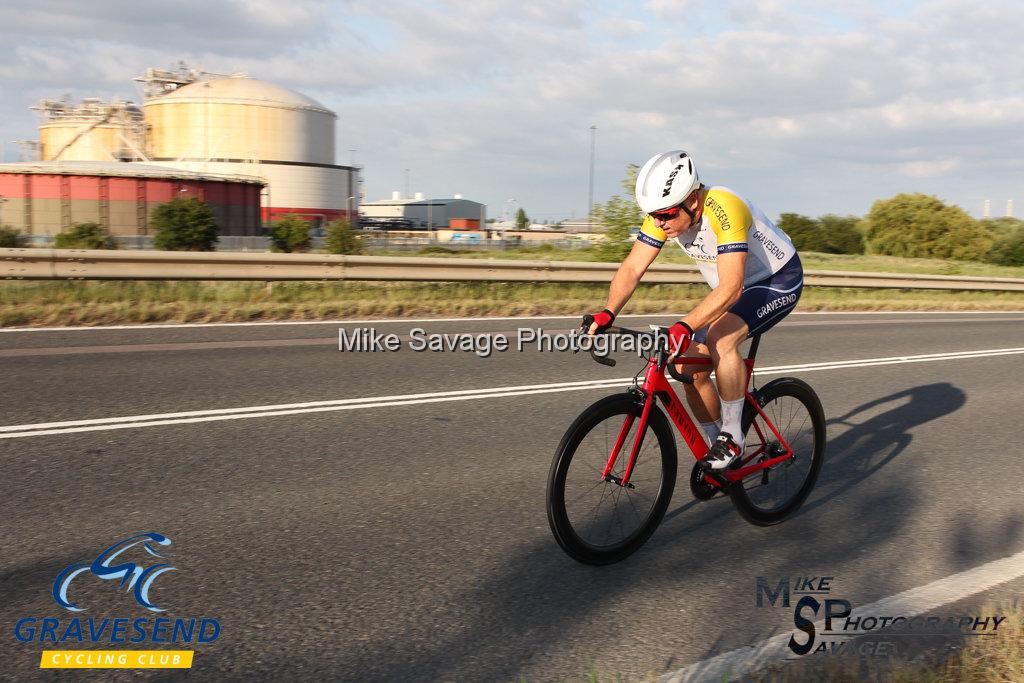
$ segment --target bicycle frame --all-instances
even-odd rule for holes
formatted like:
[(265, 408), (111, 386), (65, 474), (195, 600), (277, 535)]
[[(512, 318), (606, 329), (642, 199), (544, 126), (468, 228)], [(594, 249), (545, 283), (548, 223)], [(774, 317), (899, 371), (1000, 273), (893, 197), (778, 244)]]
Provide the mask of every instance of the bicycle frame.
[[(619, 433), (602, 475), (602, 479), (614, 482), (623, 487), (628, 487), (655, 399), (660, 398), (668, 414), (696, 459), (702, 460), (709, 449), (699, 429), (665, 376), (668, 354), (664, 351), (660, 351), (650, 358), (644, 374), (644, 382), (637, 387), (644, 398), (637, 434), (629, 452), (629, 459), (621, 480), (611, 474), (635, 420), (635, 416), (628, 416)], [(766, 437), (756, 419), (752, 424), (762, 444), (752, 453), (745, 454), (738, 468), (730, 468), (721, 472), (706, 473), (704, 479), (712, 487), (721, 488), (742, 480), (754, 473), (770, 468), (791, 457), (794, 452), (762, 409), (756, 397), (749, 391), (745, 389), (745, 399), (758, 413), (768, 428), (784, 449), (782, 454), (754, 464), (748, 464), (766, 451)], [(754, 367), (756, 351), (759, 341), (758, 335), (754, 340), (747, 357), (744, 361), (747, 371), (746, 384), (749, 388)], [(711, 358), (681, 357), (675, 361), (683, 366), (712, 366)]]

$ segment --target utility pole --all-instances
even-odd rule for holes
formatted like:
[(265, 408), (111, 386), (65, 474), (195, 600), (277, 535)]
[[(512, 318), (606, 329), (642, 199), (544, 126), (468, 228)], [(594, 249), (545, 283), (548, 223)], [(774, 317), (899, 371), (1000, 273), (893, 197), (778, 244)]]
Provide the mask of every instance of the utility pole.
[(587, 213), (588, 217), (588, 232), (593, 232), (593, 227), (592, 223), (593, 215), (593, 190), (594, 182), (595, 160), (596, 138), (596, 125), (591, 125), (590, 129), (591, 135), (591, 148), (589, 174), (589, 185)]

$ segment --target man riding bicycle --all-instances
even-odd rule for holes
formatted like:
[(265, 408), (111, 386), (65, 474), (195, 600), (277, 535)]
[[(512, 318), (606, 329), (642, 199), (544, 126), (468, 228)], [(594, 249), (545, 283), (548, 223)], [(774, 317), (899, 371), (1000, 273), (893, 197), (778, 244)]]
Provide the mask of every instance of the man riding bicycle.
[[(745, 369), (738, 347), (747, 338), (767, 331), (794, 309), (802, 291), (803, 273), (799, 256), (789, 237), (769, 220), (761, 210), (727, 187), (702, 185), (691, 158), (685, 151), (675, 150), (653, 156), (639, 171), (635, 192), (638, 205), (646, 215), (635, 243), (612, 279), (605, 309), (595, 315), (587, 333), (592, 334), (608, 329), (667, 240), (673, 238), (694, 261), (712, 290), (693, 310), (667, 329), (673, 358), (685, 355), (711, 357), (716, 374), (717, 389), (710, 379), (710, 369), (693, 371), (693, 385), (684, 385), (688, 403), (712, 444), (704, 463), (712, 469), (724, 469), (743, 453), (744, 435), (741, 426), (746, 378)], [(688, 352), (692, 339), (698, 353)]]

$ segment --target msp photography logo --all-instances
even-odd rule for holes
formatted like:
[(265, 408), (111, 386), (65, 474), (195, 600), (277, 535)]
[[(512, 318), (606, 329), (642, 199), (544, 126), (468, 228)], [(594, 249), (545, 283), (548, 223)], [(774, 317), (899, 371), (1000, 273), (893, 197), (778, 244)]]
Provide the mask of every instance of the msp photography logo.
[[(854, 615), (854, 604), (846, 598), (832, 597), (834, 576), (783, 577), (774, 582), (759, 575), (756, 580), (756, 607), (762, 608), (766, 606), (792, 609), (793, 623), (796, 629), (788, 642), (789, 649), (797, 656), (819, 653), (887, 657), (899, 654), (901, 644), (907, 638), (949, 635), (971, 636), (994, 635), (1007, 617), (955, 615), (944, 616), (874, 612)], [(851, 640), (862, 636), (873, 636), (858, 643)], [(791, 594), (800, 597), (791, 605)], [(815, 621), (822, 615), (824, 621)]]
[[(150, 594), (158, 577), (179, 570), (169, 562), (171, 539), (163, 534), (147, 532), (125, 538), (104, 549), (90, 562), (76, 562), (64, 568), (54, 579), (50, 592), (55, 604), (72, 614), (85, 613), (89, 608), (72, 597), (89, 579), (133, 597), (125, 603), (125, 608), (140, 607), (152, 614), (167, 612), (166, 608), (155, 604)], [(62, 645), (75, 643), (152, 645), (181, 644), (208, 644), (217, 640), (222, 630), (219, 621), (212, 617), (98, 616), (63, 618), (27, 616), (18, 620), (13, 630), (15, 639), (22, 643), (50, 643)], [(98, 650), (42, 650), (40, 668), (191, 668), (194, 651), (162, 649)]]

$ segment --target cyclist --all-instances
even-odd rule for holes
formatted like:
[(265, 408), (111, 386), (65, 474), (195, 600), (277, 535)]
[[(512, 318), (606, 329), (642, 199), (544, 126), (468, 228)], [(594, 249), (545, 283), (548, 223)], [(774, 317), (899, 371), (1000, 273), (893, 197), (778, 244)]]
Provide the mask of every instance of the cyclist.
[(717, 380), (717, 391), (710, 379), (710, 369), (693, 372), (694, 385), (685, 385), (686, 399), (712, 444), (704, 462), (712, 469), (724, 469), (743, 453), (744, 435), (741, 426), (747, 372), (737, 347), (748, 337), (767, 331), (794, 309), (804, 284), (801, 262), (792, 241), (755, 206), (727, 187), (702, 185), (691, 157), (684, 151), (676, 150), (653, 156), (638, 172), (635, 192), (638, 205), (646, 215), (636, 241), (612, 280), (605, 309), (596, 314), (587, 332), (593, 334), (608, 329), (667, 240), (673, 238), (694, 261), (712, 290), (693, 310), (667, 329), (673, 358), (687, 354), (692, 339), (698, 355), (711, 357)]

